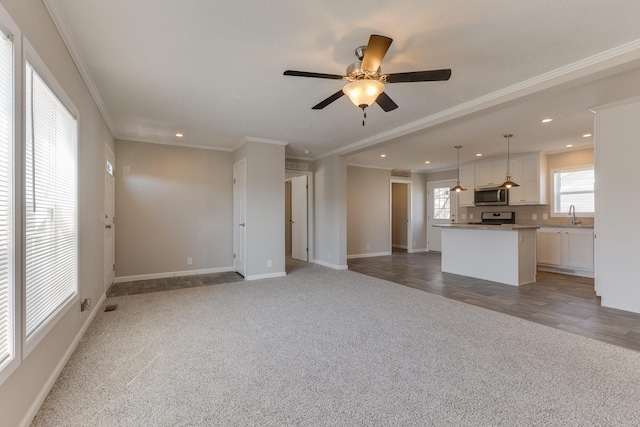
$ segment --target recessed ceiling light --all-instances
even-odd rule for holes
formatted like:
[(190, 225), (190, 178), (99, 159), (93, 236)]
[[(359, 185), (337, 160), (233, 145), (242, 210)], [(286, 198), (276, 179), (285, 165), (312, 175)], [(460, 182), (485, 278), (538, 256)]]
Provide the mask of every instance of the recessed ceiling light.
[(305, 155), (306, 154), (310, 154), (310, 150), (304, 150)]
[(553, 121), (553, 119), (551, 118), (546, 118), (542, 120), (542, 123), (547, 123)]
[(425, 164), (430, 164), (430, 161), (426, 160), (428, 161), (425, 161)]
[(176, 133), (175, 136), (180, 138), (181, 137), (185, 136), (181, 133)]
[(381, 158), (385, 158), (386, 156), (386, 154), (381, 154), (380, 156)]
[(568, 144), (567, 143), (566, 148), (570, 148), (574, 146), (573, 144)]
[(592, 135), (591, 133), (587, 133), (581, 136), (584, 138), (587, 138), (592, 136)]
[(480, 157), (484, 154), (481, 153), (478, 153), (477, 152), (476, 157)]

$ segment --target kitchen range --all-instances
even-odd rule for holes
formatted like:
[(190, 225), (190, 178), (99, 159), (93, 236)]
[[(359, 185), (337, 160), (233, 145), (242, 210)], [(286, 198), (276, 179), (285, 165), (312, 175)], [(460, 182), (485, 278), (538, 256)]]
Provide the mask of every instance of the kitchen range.
[(515, 212), (483, 212), (481, 216), (481, 223), (469, 224), (443, 224), (438, 226), (442, 228), (442, 271), (516, 286), (536, 282), (536, 230), (540, 227), (532, 225), (521, 225), (515, 224)]

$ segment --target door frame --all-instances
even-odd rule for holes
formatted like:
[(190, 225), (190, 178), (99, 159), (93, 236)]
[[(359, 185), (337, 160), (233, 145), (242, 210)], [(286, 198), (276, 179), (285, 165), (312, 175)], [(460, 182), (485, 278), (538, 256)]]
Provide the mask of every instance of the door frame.
[[(232, 263), (234, 272), (238, 272), (236, 265), (236, 259), (235, 254), (239, 253), (237, 245), (239, 231), (237, 221), (237, 215), (236, 196), (237, 188), (235, 184), (236, 174), (236, 168), (240, 165), (244, 163), (244, 175), (245, 190), (244, 217), (246, 223), (246, 216), (247, 188), (246, 184), (247, 166), (246, 168), (247, 162), (245, 157), (233, 164), (233, 208), (232, 218), (233, 216), (233, 256)], [(242, 250), (243, 270), (242, 274), (246, 279), (247, 273), (247, 261), (246, 254), (247, 250), (246, 241), (246, 226), (245, 224), (244, 236), (244, 240), (242, 245), (243, 251)]]
[(391, 178), (389, 184), (389, 253), (393, 253), (392, 223), (393, 209), (393, 185), (394, 183), (407, 185), (407, 253), (414, 253), (413, 242), (413, 236), (412, 232), (413, 228), (412, 223), (413, 206), (412, 199), (413, 201), (412, 192), (412, 179)]
[[(426, 239), (426, 246), (427, 252), (431, 252), (429, 249), (429, 233), (432, 226), (432, 208), (433, 210), (432, 201), (429, 192), (431, 188), (439, 186), (448, 186), (451, 188), (450, 183), (451, 185), (452, 181), (454, 186), (456, 182), (456, 178), (452, 179), (433, 181), (428, 181), (426, 184), (426, 202), (427, 210), (426, 212), (427, 216)], [(454, 198), (450, 196), (450, 207), (452, 212), (452, 216), (453, 222), (456, 218), (458, 213), (458, 197)], [(446, 185), (441, 185), (445, 183), (449, 183)]]
[(291, 171), (287, 170), (285, 173), (285, 182), (290, 180), (295, 177), (303, 175), (307, 175), (307, 243), (308, 249), (307, 262), (312, 262), (315, 258), (314, 253), (314, 187), (313, 172), (307, 171)]
[[(108, 227), (111, 234), (111, 247), (107, 249), (106, 247), (103, 256), (103, 271), (104, 288), (105, 294), (115, 282), (115, 177), (115, 154), (109, 145), (105, 143), (105, 154), (103, 166), (104, 166), (104, 188), (105, 192), (103, 201), (104, 205), (103, 217), (101, 221), (104, 227), (103, 232), (103, 237), (105, 244), (107, 240), (105, 234)], [(107, 161), (113, 158), (111, 178), (113, 180), (111, 193), (112, 197), (111, 204), (113, 212), (111, 212), (111, 218), (109, 218), (109, 212), (107, 212), (107, 175), (109, 174), (106, 167)], [(106, 250), (111, 252), (110, 258), (112, 266), (112, 270), (110, 274), (111, 283), (107, 283), (106, 271), (107, 255)]]

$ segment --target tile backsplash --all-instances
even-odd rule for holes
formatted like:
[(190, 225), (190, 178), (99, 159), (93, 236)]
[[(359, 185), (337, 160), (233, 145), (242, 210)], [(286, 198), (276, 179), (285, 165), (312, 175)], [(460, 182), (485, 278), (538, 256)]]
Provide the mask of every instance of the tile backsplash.
[[(568, 213), (560, 216), (551, 216), (550, 205), (535, 205), (521, 206), (496, 206), (474, 207), (460, 207), (458, 210), (458, 222), (464, 223), (469, 222), (480, 222), (482, 212), (515, 212), (516, 219), (516, 223), (527, 225), (570, 225), (571, 219)], [(576, 218), (581, 221), (584, 226), (593, 226), (594, 222), (594, 217), (584, 217), (577, 215)], [(548, 220), (543, 220), (544, 214), (547, 214)], [(468, 218), (470, 214), (473, 214), (473, 219)], [(538, 219), (533, 219), (534, 213)]]

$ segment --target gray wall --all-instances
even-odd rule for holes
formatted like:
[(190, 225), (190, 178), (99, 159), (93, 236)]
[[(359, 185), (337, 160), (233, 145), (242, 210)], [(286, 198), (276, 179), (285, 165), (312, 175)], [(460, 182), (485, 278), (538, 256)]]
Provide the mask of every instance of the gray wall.
[(346, 259), (347, 255), (347, 171), (346, 162), (341, 156), (331, 156), (315, 162), (315, 173), (314, 177), (315, 183), (315, 218), (314, 231), (315, 237), (314, 246), (314, 262), (334, 268), (347, 269)]
[[(118, 140), (116, 144), (116, 274), (117, 278), (152, 274), (232, 267), (232, 168), (230, 152), (209, 150)], [(192, 258), (193, 264), (187, 265), (187, 258)]]
[[(104, 258), (103, 225), (100, 221), (104, 210), (104, 159), (105, 143), (113, 148), (113, 140), (91, 96), (45, 8), (42, 1), (2, 0), (2, 4), (79, 111), (78, 157), (79, 163), (79, 294), (81, 299), (91, 298), (93, 302), (91, 310), (83, 313), (72, 309), (64, 315), (47, 335), (21, 363), (12, 374), (0, 387), (0, 424), (14, 427), (32, 416), (46, 394), (90, 319), (98, 308), (98, 304), (104, 293)], [(18, 143), (15, 154), (23, 153), (21, 134), (22, 124), (19, 124), (16, 135)], [(22, 232), (20, 218), (16, 218), (16, 232), (19, 237)], [(18, 264), (22, 247), (18, 238), (16, 249)]]
[(411, 221), (412, 222), (413, 246), (413, 251), (426, 251), (427, 245), (427, 240), (426, 236), (427, 230), (427, 203), (426, 194), (427, 188), (426, 183), (427, 179), (426, 174), (420, 173), (411, 173), (412, 187), (412, 203), (413, 209)]
[(391, 207), (392, 245), (405, 248), (406, 249), (408, 245), (408, 239), (407, 232), (409, 215), (408, 206), (408, 200), (409, 194), (408, 189), (409, 185), (401, 183), (392, 183), (392, 192), (391, 190), (392, 200)]
[[(247, 181), (246, 220), (246, 264), (245, 277), (249, 279), (272, 275), (285, 275), (285, 230), (284, 226), (285, 210), (285, 176), (284, 159), (285, 147), (281, 145), (248, 141), (233, 153), (233, 163), (246, 158)], [(271, 261), (271, 267), (267, 267), (267, 262)]]
[(389, 215), (390, 197), (389, 192), (390, 170), (351, 166), (347, 166), (347, 255), (358, 255), (388, 253), (391, 246), (389, 228), (390, 220)]

